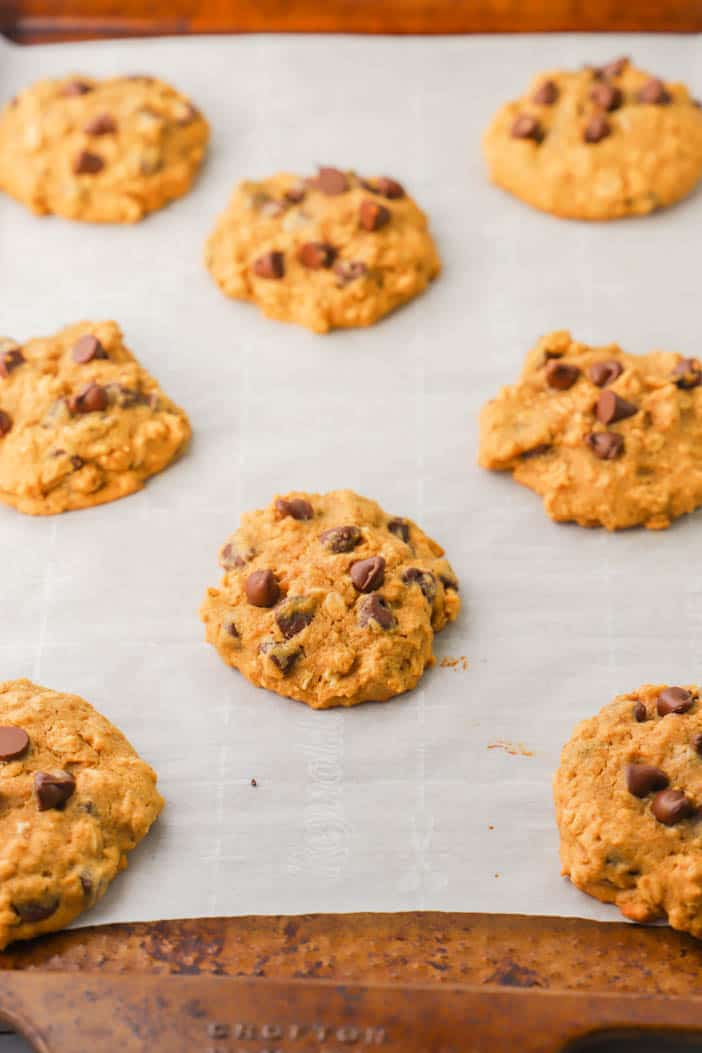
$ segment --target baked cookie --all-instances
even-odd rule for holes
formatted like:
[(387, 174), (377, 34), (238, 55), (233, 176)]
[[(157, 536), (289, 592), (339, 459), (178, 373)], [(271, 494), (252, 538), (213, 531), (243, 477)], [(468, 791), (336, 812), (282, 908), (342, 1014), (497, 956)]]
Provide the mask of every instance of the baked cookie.
[(0, 187), (38, 215), (53, 213), (79, 221), (118, 223), (134, 222), (188, 191), (199, 168), (209, 136), (208, 124), (187, 98), (156, 78), (141, 76), (97, 80), (88, 76), (39, 81), (11, 101), (0, 114)]
[(124, 345), (119, 327), (113, 322), (73, 324), (52, 337), (33, 339), (21, 345), (8, 338), (0, 338), (0, 500), (28, 514), (52, 514), (109, 502), (141, 489), (146, 479), (165, 468), (182, 450), (190, 437), (190, 425), (183, 411), (172, 403)]
[(323, 166), (314, 178), (303, 179), (283, 172), (260, 182), (243, 181), (236, 188), (226, 211), (222, 214), (206, 246), (206, 266), (221, 289), (228, 297), (256, 302), (267, 317), (301, 324), (321, 334), (335, 328), (368, 326), (420, 293), (440, 271), (440, 260), (428, 229), (426, 217), (397, 181), (386, 177), (363, 180), (354, 173)]
[(626, 917), (641, 923), (666, 917), (671, 926), (702, 938), (702, 705), (698, 686), (645, 685), (637, 691), (617, 697), (596, 716), (581, 723), (564, 749), (553, 785), (561, 844), (562, 871), (577, 887), (600, 900), (615, 903)]
[(81, 697), (59, 693), (22, 679), (0, 683), (0, 790), (3, 802), (0, 817), (0, 950), (9, 943), (63, 928), (102, 897), (114, 876), (127, 865), (127, 854), (146, 834), (162, 809), (163, 801), (156, 788), (156, 776), (117, 729)]
[(604, 220), (649, 213), (686, 197), (702, 176), (702, 110), (683, 84), (665, 82), (640, 70), (623, 57), (599, 68), (588, 67), (575, 72), (553, 71), (536, 76), (525, 95), (501, 108), (485, 133), (483, 147), (492, 181), (534, 207), (561, 217), (591, 220)]
[(702, 503), (702, 362), (659, 350), (643, 356), (627, 354), (616, 344), (595, 348), (574, 341), (568, 332), (560, 331), (546, 335), (528, 355), (519, 383), (502, 389), (497, 398), (485, 405), (481, 413), (479, 462), (484, 468), (511, 471), (515, 479), (543, 496), (546, 512), (556, 521), (574, 521), (583, 526), (603, 526), (611, 530), (643, 524), (650, 529), (666, 529), (675, 518), (691, 511)]
[(240, 670), (252, 683), (319, 709), (388, 699), (414, 687), (427, 666), (433, 664), (433, 636), (457, 616), (460, 607), (457, 579), (443, 555), (443, 549), (409, 520), (387, 516), (376, 503), (346, 490), (320, 494), (292, 493), (275, 499), (269, 507), (244, 514), (240, 527), (220, 550), (220, 562), (225, 571), (220, 588), (208, 588), (201, 610), (208, 641), (215, 646), (226, 663)]

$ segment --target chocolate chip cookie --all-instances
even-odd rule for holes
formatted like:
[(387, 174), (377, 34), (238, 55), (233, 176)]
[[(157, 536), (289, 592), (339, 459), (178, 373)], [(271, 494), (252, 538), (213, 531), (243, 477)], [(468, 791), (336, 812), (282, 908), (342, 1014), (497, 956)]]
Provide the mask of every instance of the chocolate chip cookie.
[(41, 515), (94, 506), (123, 497), (143, 487), (145, 480), (167, 466), (184, 448), (190, 436), (190, 425), (183, 411), (173, 404), (125, 346), (118, 325), (110, 322), (73, 324), (52, 337), (33, 339), (21, 344), (9, 338), (0, 338), (0, 500), (28, 514)]
[(551, 71), (536, 77), (523, 97), (500, 108), (484, 136), (484, 151), (492, 181), (529, 204), (557, 216), (593, 220), (604, 220), (643, 214), (668, 206), (688, 195), (702, 176), (702, 110), (683, 84), (666, 82), (636, 67), (625, 57), (599, 67), (587, 67), (575, 72)]
[(38, 82), (10, 101), (0, 115), (0, 187), (38, 215), (53, 213), (78, 221), (120, 223), (133, 222), (188, 192), (203, 159), (209, 135), (208, 123), (190, 101), (176, 90), (153, 77), (139, 76), (100, 80), (82, 75)]
[(322, 166), (315, 177), (304, 179), (283, 172), (260, 182), (243, 181), (236, 188), (227, 209), (220, 218), (206, 245), (206, 266), (223, 292), (231, 298), (253, 301), (267, 317), (300, 324), (322, 334), (334, 328), (368, 326), (423, 291), (440, 270), (440, 260), (428, 229), (425, 215), (397, 181), (387, 176), (364, 180), (352, 172)]
[(666, 917), (671, 926), (702, 938), (702, 705), (698, 686), (645, 685), (637, 691), (617, 697), (596, 716), (580, 723), (564, 750), (553, 784), (561, 847), (562, 872), (579, 888), (602, 901), (615, 903), (626, 917), (641, 923)]
[(208, 588), (201, 610), (207, 637), (227, 664), (239, 669), (252, 683), (319, 709), (385, 700), (414, 687), (427, 666), (433, 664), (432, 637), (459, 614), (458, 582), (440, 546), (408, 519), (389, 516), (374, 502), (348, 491), (335, 491), (324, 495), (293, 493), (278, 497), (266, 508), (243, 515), (240, 528), (224, 543), (219, 558), (225, 573), (219, 588)]
[(81, 697), (59, 693), (22, 679), (0, 683), (0, 764), (2, 880), (0, 884), (0, 950), (9, 943), (61, 929), (101, 898), (114, 876), (127, 865), (127, 854), (144, 837), (164, 806), (151, 768), (141, 760), (121, 732)]
[(594, 348), (573, 340), (567, 331), (550, 333), (528, 354), (520, 382), (504, 389), (481, 411), (479, 463), (487, 469), (511, 471), (515, 480), (543, 495), (546, 512), (556, 521), (574, 521), (583, 526), (603, 526), (611, 530), (642, 524), (651, 529), (666, 529), (672, 520), (702, 505), (702, 364), (699, 359), (659, 350), (643, 356), (624, 353), (617, 344)]

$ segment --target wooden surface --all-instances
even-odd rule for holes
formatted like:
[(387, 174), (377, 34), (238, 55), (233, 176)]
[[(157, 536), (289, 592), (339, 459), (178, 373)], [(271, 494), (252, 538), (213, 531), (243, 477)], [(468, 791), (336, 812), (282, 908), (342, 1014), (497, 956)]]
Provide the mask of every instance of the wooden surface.
[(0, 0), (0, 29), (14, 39), (25, 42), (123, 35), (239, 32), (264, 32), (444, 33), (567, 31), (702, 31), (702, 0), (525, 0)]

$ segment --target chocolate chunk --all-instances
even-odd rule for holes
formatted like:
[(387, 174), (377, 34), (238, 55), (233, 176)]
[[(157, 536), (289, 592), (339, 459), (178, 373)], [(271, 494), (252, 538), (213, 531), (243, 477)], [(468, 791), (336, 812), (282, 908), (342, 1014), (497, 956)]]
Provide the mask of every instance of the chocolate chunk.
[(56, 897), (48, 897), (42, 900), (32, 900), (19, 903), (11, 903), (12, 908), (24, 923), (38, 923), (52, 916), (58, 908), (60, 900)]
[(686, 358), (677, 363), (673, 371), (673, 379), (678, 388), (685, 389), (691, 389), (702, 384), (702, 366), (698, 360), (690, 358)]
[(278, 498), (275, 502), (275, 508), (277, 513), (282, 517), (290, 516), (294, 519), (303, 521), (312, 519), (314, 515), (314, 511), (310, 502), (302, 498)]
[(262, 278), (269, 279), (280, 279), (284, 277), (285, 271), (284, 256), (282, 252), (278, 251), (271, 251), (262, 255), (253, 261), (252, 268), (255, 275)]
[(606, 118), (601, 114), (595, 114), (589, 121), (585, 127), (583, 133), (583, 138), (586, 143), (594, 144), (598, 143), (610, 135), (612, 130), (610, 125)]
[(514, 121), (511, 128), (511, 137), (518, 139), (530, 140), (539, 143), (543, 140), (543, 132), (539, 121), (535, 118), (526, 114), (520, 114)]
[(107, 359), (108, 355), (98, 338), (91, 334), (85, 334), (78, 339), (72, 348), (71, 354), (74, 361), (78, 363), (84, 364), (96, 359)]
[(430, 605), (432, 604), (436, 593), (436, 579), (432, 573), (417, 568), (411, 567), (404, 572), (402, 580), (406, 585), (417, 584)]
[(312, 622), (315, 613), (313, 603), (307, 597), (288, 597), (276, 608), (275, 619), (277, 624), (286, 639), (290, 639), (299, 633)]
[(92, 382), (80, 390), (77, 394), (70, 397), (65, 401), (71, 414), (79, 414), (102, 411), (108, 406), (108, 397), (106, 389), (96, 383)]
[(2, 438), (8, 434), (12, 427), (12, 419), (8, 413), (0, 409), (0, 438)]
[(574, 385), (581, 374), (581, 370), (576, 366), (564, 362), (560, 359), (553, 359), (547, 362), (545, 369), (545, 374), (547, 383), (550, 387), (561, 391), (570, 389)]
[(308, 242), (301, 245), (298, 250), (297, 255), (298, 260), (306, 267), (312, 269), (319, 269), (331, 267), (336, 257), (337, 253), (336, 249), (331, 245), (323, 242)]
[(366, 275), (368, 269), (366, 264), (362, 261), (347, 261), (343, 260), (337, 262), (334, 267), (334, 272), (339, 279), (339, 285), (342, 287)]
[(115, 133), (117, 130), (117, 124), (113, 117), (108, 113), (102, 113), (90, 119), (83, 127), (83, 131), (85, 134), (98, 136)]
[(34, 778), (34, 786), (39, 812), (51, 809), (62, 809), (74, 792), (76, 787), (75, 779), (70, 773), (62, 771), (52, 773), (36, 772)]
[(616, 110), (623, 104), (623, 94), (619, 88), (605, 80), (597, 82), (593, 85), (590, 91), (590, 99), (603, 109), (609, 112)]
[(665, 789), (657, 793), (653, 800), (651, 808), (654, 817), (660, 822), (667, 826), (672, 826), (683, 820), (692, 816), (696, 811), (695, 806), (681, 791), (672, 789)]
[(364, 199), (361, 203), (359, 209), (359, 224), (365, 230), (371, 232), (379, 230), (389, 222), (391, 218), (390, 210), (383, 205), (369, 199)]
[(336, 196), (345, 193), (349, 188), (349, 182), (344, 172), (332, 167), (323, 166), (318, 169), (317, 176), (308, 180), (309, 185), (327, 195)]
[(594, 363), (587, 369), (587, 374), (592, 383), (599, 387), (603, 387), (615, 381), (623, 372), (623, 367), (617, 360), (607, 360)]
[(78, 96), (86, 94), (93, 90), (92, 85), (80, 80), (73, 80), (64, 85), (61, 91), (61, 95), (65, 97)]
[(665, 789), (669, 784), (669, 779), (663, 771), (651, 765), (635, 763), (626, 766), (626, 781), (629, 792), (639, 798), (644, 798), (653, 792)]
[[(397, 181), (389, 177), (383, 176), (376, 179), (375, 189), (377, 193), (389, 199), (399, 199), (405, 196), (405, 191), (403, 186)], [(373, 189), (371, 186), (369, 189)]]
[(375, 556), (351, 564), (350, 575), (354, 586), (360, 593), (369, 593), (382, 586), (384, 581), (385, 561), (382, 556)]
[(25, 753), (29, 746), (30, 741), (27, 733), (23, 728), (15, 726), (0, 726), (0, 761), (9, 761), (14, 760), (20, 757)]
[(381, 629), (388, 631), (396, 627), (397, 623), (395, 616), (386, 599), (378, 593), (373, 593), (361, 602), (358, 611), (358, 622), (361, 627), (366, 627), (371, 621), (376, 623)]
[(319, 539), (321, 543), (333, 553), (346, 553), (352, 551), (359, 543), (362, 537), (361, 530), (355, 526), (350, 525), (348, 526), (341, 526), (328, 529), (321, 534)]
[(290, 672), (302, 653), (301, 649), (293, 650), (289, 650), (287, 645), (278, 643), (272, 640), (262, 642), (259, 648), (260, 653), (266, 655), (277, 667), (282, 673), (286, 675)]
[(246, 580), (245, 589), (248, 601), (252, 606), (267, 608), (274, 606), (279, 597), (280, 591), (277, 580), (273, 572), (267, 569), (261, 569), (253, 572)]
[(605, 77), (616, 77), (621, 75), (627, 67), (629, 63), (629, 58), (624, 56), (612, 61), (600, 68), (599, 72)]
[(699, 733), (692, 737), (691, 743), (696, 752), (700, 755), (702, 755), (702, 733)]
[(595, 455), (602, 460), (608, 460), (615, 459), (621, 455), (624, 449), (624, 440), (622, 436), (614, 432), (594, 432), (589, 434), (585, 437), (585, 441)]
[(26, 361), (21, 350), (18, 346), (0, 353), (0, 377), (7, 378), (11, 372)]
[(635, 703), (633, 710), (633, 715), (636, 722), (645, 722), (647, 719), (647, 711), (645, 706), (640, 700)]
[(409, 523), (404, 519), (398, 517), (390, 520), (387, 524), (387, 530), (400, 538), (404, 543), (409, 543), (410, 533)]
[(638, 99), (641, 103), (659, 105), (664, 105), (668, 104), (672, 101), (672, 97), (666, 88), (664, 82), (657, 78), (651, 78), (643, 85), (638, 94)]
[(553, 105), (557, 100), (559, 96), (559, 90), (555, 81), (549, 79), (542, 82), (532, 96), (532, 102), (538, 105)]
[(98, 155), (86, 150), (82, 150), (75, 158), (73, 162), (73, 170), (75, 174), (95, 174), (101, 171), (105, 164), (104, 160)]
[(595, 407), (595, 415), (601, 423), (608, 424), (617, 422), (635, 415), (638, 411), (638, 407), (632, 403), (622, 398), (610, 389), (606, 389), (600, 395)]
[(672, 713), (677, 714), (681, 714), (687, 712), (692, 706), (695, 700), (693, 695), (688, 691), (683, 688), (676, 686), (667, 688), (659, 694), (657, 701), (657, 711), (660, 716), (664, 716)]

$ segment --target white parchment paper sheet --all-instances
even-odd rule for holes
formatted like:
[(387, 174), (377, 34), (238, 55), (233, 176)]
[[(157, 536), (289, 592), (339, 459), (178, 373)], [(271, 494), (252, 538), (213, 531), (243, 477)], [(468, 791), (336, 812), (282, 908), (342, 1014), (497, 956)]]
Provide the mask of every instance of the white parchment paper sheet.
[[(135, 227), (100, 227), (32, 217), (7, 197), (0, 200), (0, 332), (25, 340), (81, 318), (117, 318), (132, 349), (190, 415), (196, 436), (187, 457), (128, 500), (55, 518), (32, 519), (0, 507), (1, 677), (25, 677), (84, 696), (120, 726), (159, 773), (168, 808), (130, 866), (86, 922), (259, 912), (443, 909), (615, 917), (560, 879), (550, 785), (560, 748), (576, 721), (641, 682), (699, 680), (701, 515), (658, 535), (638, 530), (615, 536), (550, 523), (534, 494), (475, 467), (477, 410), (501, 385), (515, 379), (525, 352), (542, 331), (565, 326), (586, 342), (617, 340), (636, 353), (658, 346), (699, 355), (701, 193), (660, 216), (608, 225), (567, 223), (534, 212), (486, 183), (478, 137), (494, 109), (540, 68), (603, 61), (624, 52), (662, 76), (684, 79), (702, 93), (702, 53), (697, 38), (557, 36), (526, 38), (385, 39), (283, 36), (123, 42), (32, 48), (0, 47), (0, 89), (5, 97), (36, 78), (82, 71), (99, 75), (142, 71), (162, 76), (192, 95), (211, 120), (214, 141), (201, 179), (191, 195)], [(219, 581), (216, 550), (244, 511), (291, 487), (319, 491), (346, 486), (377, 499), (391, 513), (410, 516), (444, 544), (462, 583), (463, 614), (437, 641), (437, 655), (468, 656), (470, 669), (435, 668), (412, 694), (389, 704), (321, 714), (251, 687), (205, 644), (197, 612), (204, 588)], [(429, 294), (371, 330), (320, 336), (265, 320), (253, 308), (223, 299), (202, 266), (202, 244), (236, 180), (286, 169), (309, 173), (319, 161), (401, 179), (427, 211), (446, 267)], [(514, 756), (488, 746), (498, 740), (523, 744), (534, 756)]]

